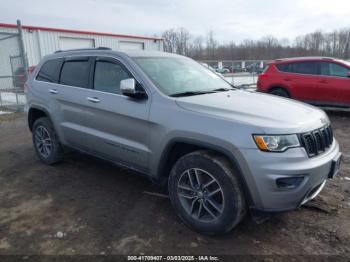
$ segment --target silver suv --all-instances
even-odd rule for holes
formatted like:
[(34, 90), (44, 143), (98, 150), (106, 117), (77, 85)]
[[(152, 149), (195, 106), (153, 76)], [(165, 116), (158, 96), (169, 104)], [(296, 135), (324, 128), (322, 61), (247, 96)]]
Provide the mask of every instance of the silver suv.
[(244, 91), (236, 89), (219, 76), (189, 58), (168, 53), (139, 51), (120, 52), (100, 48), (96, 49), (64, 51), (45, 57), (36, 68), (26, 83), (28, 122), (32, 134), (34, 147), (39, 158), (46, 164), (53, 164), (62, 160), (64, 148), (72, 148), (131, 168), (145, 174), (152, 180), (167, 186), (170, 198), (176, 212), (185, 223), (197, 231), (207, 234), (221, 234), (229, 231), (241, 221), (247, 210), (275, 212), (295, 209), (318, 194), (325, 185), (327, 178), (331, 178), (338, 172), (341, 156), (338, 143), (334, 138), (328, 117), (323, 111), (305, 104), (270, 95)]

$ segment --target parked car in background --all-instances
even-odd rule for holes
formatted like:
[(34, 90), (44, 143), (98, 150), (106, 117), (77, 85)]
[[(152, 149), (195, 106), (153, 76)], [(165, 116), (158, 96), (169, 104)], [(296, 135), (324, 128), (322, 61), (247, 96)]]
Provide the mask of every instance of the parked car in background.
[(262, 73), (264, 69), (263, 68), (262, 66), (261, 68), (261, 64), (260, 62), (256, 62), (249, 65), (245, 67), (247, 68), (245, 68), (247, 72), (251, 73), (255, 73), (258, 74)]
[(216, 69), (215, 69), (206, 63), (201, 63), (203, 62), (199, 63), (213, 72), (216, 72)]
[(13, 86), (19, 88), (23, 88), (25, 81), (26, 83), (27, 77), (26, 72), (24, 67), (20, 67), (15, 70), (13, 77)]
[(244, 69), (240, 66), (236, 65), (232, 66), (229, 66), (228, 68), (230, 71), (230, 73), (238, 73), (243, 72), (246, 70)]
[(27, 73), (24, 67), (18, 67), (17, 70), (15, 70), (13, 77), (13, 86), (17, 88), (23, 89), (24, 88), (24, 84), (27, 80), (27, 74), (29, 74), (34, 70), (35, 66), (30, 66), (29, 68), (28, 66)]
[(230, 70), (228, 68), (222, 67), (224, 68), (216, 68), (216, 72), (222, 74), (226, 74), (230, 73)]
[[(103, 49), (61, 51), (44, 58), (27, 80), (27, 100), (28, 124), (32, 134), (33, 145), (39, 159), (44, 163), (51, 165), (63, 160), (64, 148), (71, 148), (130, 168), (144, 174), (153, 181), (167, 187), (171, 202), (177, 214), (185, 223), (199, 232), (212, 235), (226, 233), (238, 224), (249, 210), (276, 212), (296, 209), (317, 195), (323, 188), (327, 180), (337, 174), (341, 158), (338, 142), (334, 139), (330, 121), (322, 110), (297, 102), (263, 94), (235, 89), (221, 77), (189, 58), (164, 52), (129, 51), (121, 52)], [(124, 214), (114, 213), (115, 219)], [(124, 199), (112, 198), (111, 202)]]
[(257, 83), (257, 91), (269, 93), (280, 96), (287, 97), (303, 101), (312, 104), (322, 106), (350, 107), (350, 62), (333, 58), (319, 57), (304, 57), (298, 58), (278, 59), (270, 63), (264, 72), (259, 75)]

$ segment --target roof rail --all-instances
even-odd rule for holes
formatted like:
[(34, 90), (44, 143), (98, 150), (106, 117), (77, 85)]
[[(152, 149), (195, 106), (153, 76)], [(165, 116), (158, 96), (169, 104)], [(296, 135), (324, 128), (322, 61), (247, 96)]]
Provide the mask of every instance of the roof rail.
[(112, 50), (111, 48), (107, 47), (98, 47), (96, 48), (86, 48), (76, 49), (62, 50), (58, 50), (53, 53), (56, 53), (65, 52), (80, 51), (96, 50)]

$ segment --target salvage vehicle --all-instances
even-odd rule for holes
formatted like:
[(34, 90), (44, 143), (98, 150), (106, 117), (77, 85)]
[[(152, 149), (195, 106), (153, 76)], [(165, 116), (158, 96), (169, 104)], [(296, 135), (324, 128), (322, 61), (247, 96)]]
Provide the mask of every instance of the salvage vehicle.
[(333, 58), (321, 57), (303, 57), (297, 58), (278, 59), (270, 63), (268, 67), (258, 78), (257, 87), (258, 91), (299, 100), (319, 106), (336, 107), (341, 107), (345, 108), (350, 107), (350, 62)]
[(148, 176), (151, 180), (167, 187), (171, 202), (178, 216), (190, 227), (204, 234), (223, 234), (237, 226), (247, 212), (276, 212), (296, 209), (317, 195), (325, 185), (326, 181), (337, 174), (341, 159), (338, 142), (334, 139), (330, 121), (324, 111), (302, 103), (279, 97), (236, 89), (218, 75), (189, 58), (169, 53), (138, 51), (119, 52), (103, 48), (61, 51), (45, 57), (34, 70), (26, 84), (28, 123), (32, 136), (34, 148), (41, 161), (52, 166), (63, 159), (65, 148), (74, 149), (135, 170)]

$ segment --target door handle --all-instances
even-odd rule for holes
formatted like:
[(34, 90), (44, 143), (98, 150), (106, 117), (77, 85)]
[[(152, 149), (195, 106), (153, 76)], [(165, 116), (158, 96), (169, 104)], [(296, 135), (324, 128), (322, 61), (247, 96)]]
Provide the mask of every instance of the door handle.
[(55, 89), (51, 89), (48, 91), (52, 94), (58, 94), (58, 91)]
[(320, 80), (319, 83), (322, 83), (327, 84), (329, 82), (325, 80)]
[(291, 79), (289, 78), (284, 78), (285, 81), (291, 81)]
[(96, 97), (87, 97), (87, 100), (94, 103), (98, 103), (101, 101)]

